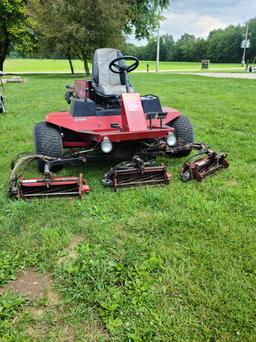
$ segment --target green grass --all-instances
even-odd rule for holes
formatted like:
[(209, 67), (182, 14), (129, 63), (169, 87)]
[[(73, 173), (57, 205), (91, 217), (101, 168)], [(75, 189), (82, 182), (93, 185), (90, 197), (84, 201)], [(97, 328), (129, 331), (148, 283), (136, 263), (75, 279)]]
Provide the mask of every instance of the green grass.
[[(177, 108), (190, 117), (195, 128), (196, 140), (210, 144), (215, 150), (227, 152), (231, 168), (199, 183), (195, 182), (182, 183), (177, 173), (185, 159), (163, 159), (174, 178), (169, 186), (158, 188), (131, 189), (115, 193), (101, 186), (101, 177), (112, 163), (89, 164), (83, 168), (66, 168), (61, 174), (78, 174), (83, 170), (92, 191), (81, 200), (45, 199), (30, 201), (15, 201), (8, 198), (7, 193), (11, 157), (23, 151), (33, 151), (33, 128), (36, 122), (41, 122), (47, 112), (68, 109), (63, 97), (65, 84), (72, 82), (72, 78), (57, 76), (28, 77), (24, 84), (6, 84), (8, 114), (0, 116), (0, 148), (1, 154), (0, 189), (0, 284), (4, 284), (18, 275), (19, 270), (31, 266), (52, 275), (59, 298), (59, 305), (52, 306), (45, 299), (36, 304), (8, 293), (3, 295), (0, 301), (0, 327), (1, 341), (32, 341), (31, 329), (37, 330), (42, 341), (63, 341), (72, 335), (73, 341), (255, 341), (256, 331), (255, 314), (256, 304), (255, 287), (256, 251), (255, 245), (256, 211), (255, 189), (256, 183), (255, 133), (256, 129), (254, 93), (256, 84), (250, 80), (200, 78), (188, 75), (133, 74), (131, 78), (134, 86), (141, 94), (152, 93), (159, 95), (163, 104)], [(68, 245), (75, 236), (82, 237), (75, 254), (68, 255)], [(44, 312), (40, 316), (32, 314), (36, 309)]]
[[(6, 59), (4, 66), (4, 70), (7, 72), (64, 72), (70, 72), (69, 64), (67, 60), (62, 60), (54, 59), (56, 60), (46, 59)], [(201, 70), (201, 64), (197, 62), (160, 62), (159, 70), (179, 70), (196, 69)], [(146, 69), (146, 65), (149, 64), (149, 71), (155, 71), (155, 61), (141, 61), (138, 70), (145, 71)], [(211, 68), (238, 68), (242, 65), (236, 64), (216, 64), (212, 63)], [(84, 72), (83, 65), (80, 60), (75, 60), (73, 61), (75, 72), (80, 73)]]

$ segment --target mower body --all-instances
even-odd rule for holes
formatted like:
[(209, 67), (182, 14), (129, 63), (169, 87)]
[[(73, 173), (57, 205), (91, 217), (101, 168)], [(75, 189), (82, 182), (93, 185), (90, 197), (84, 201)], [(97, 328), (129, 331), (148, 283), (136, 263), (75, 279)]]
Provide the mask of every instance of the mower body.
[[(75, 81), (74, 90), (75, 97), (71, 98), (71, 108), (69, 112), (59, 112), (47, 113), (46, 122), (58, 128), (62, 132), (63, 147), (83, 147), (88, 146), (94, 143), (101, 143), (106, 137), (113, 143), (127, 142), (132, 141), (139, 141), (157, 138), (166, 138), (170, 132), (174, 132), (174, 128), (167, 125), (180, 116), (180, 112), (171, 108), (161, 108), (158, 98), (151, 95), (142, 97), (137, 93), (123, 93), (120, 97), (120, 106), (112, 107), (99, 104), (95, 101), (95, 97), (91, 90), (91, 81), (79, 80)], [(154, 107), (159, 106), (157, 112), (165, 112), (166, 116), (162, 120), (157, 118), (149, 119), (144, 109), (146, 107), (150, 109), (150, 105), (152, 109), (154, 113)], [(149, 103), (152, 102), (152, 107)]]
[[(130, 83), (128, 73), (136, 69), (139, 64), (138, 58), (131, 56), (123, 56), (119, 50), (107, 48), (95, 50), (92, 68), (92, 80), (76, 80), (73, 87), (69, 87), (64, 97), (70, 105), (70, 110), (65, 112), (56, 112), (48, 113), (44, 123), (38, 123), (34, 130), (36, 153), (59, 158), (63, 158), (63, 148), (75, 149), (87, 155), (98, 154), (109, 155), (110, 158), (126, 160), (135, 155), (154, 157), (158, 155), (170, 154), (172, 149), (179, 140), (188, 143), (193, 142), (193, 129), (189, 120), (178, 111), (172, 108), (162, 108), (159, 97), (151, 94), (142, 96), (135, 92)], [(186, 149), (183, 155), (180, 151), (177, 156), (190, 154)], [(124, 62), (129, 60), (134, 63), (128, 66)], [(39, 169), (43, 172), (43, 165), (40, 161)]]

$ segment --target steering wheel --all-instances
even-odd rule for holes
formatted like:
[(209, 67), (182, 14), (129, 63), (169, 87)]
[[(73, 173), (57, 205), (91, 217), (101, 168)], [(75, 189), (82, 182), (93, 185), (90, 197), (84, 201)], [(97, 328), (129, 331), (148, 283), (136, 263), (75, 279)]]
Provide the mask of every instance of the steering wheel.
[[(121, 56), (112, 60), (109, 65), (109, 68), (113, 73), (120, 74), (126, 71), (128, 73), (134, 70), (138, 67), (139, 63), (139, 59), (133, 56)], [(124, 65), (122, 66), (117, 63), (117, 62), (121, 60), (126, 60), (124, 61), (130, 60), (128, 61), (133, 61), (135, 62), (128, 66)], [(114, 69), (115, 68), (117, 69)]]

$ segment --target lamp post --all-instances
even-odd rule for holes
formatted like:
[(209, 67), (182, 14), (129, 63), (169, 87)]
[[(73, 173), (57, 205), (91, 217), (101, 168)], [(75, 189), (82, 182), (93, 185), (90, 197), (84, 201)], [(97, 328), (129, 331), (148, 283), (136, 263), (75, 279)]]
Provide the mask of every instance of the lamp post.
[(160, 46), (160, 23), (158, 24), (157, 39), (157, 44), (156, 59), (156, 72), (158, 72), (159, 68), (159, 62)]
[(244, 38), (241, 44), (241, 48), (243, 48), (243, 54), (241, 63), (243, 67), (246, 64), (245, 59), (246, 53), (246, 49), (250, 47), (250, 41), (249, 39), (251, 34), (248, 31), (248, 25), (247, 23), (246, 30), (246, 34), (245, 32)]

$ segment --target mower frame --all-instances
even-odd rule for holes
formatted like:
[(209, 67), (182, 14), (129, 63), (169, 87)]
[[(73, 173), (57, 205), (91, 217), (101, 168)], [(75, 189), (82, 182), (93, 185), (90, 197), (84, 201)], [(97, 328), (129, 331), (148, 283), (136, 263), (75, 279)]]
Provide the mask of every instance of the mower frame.
[[(150, 120), (147, 119), (142, 107), (140, 94), (136, 93), (122, 93), (120, 100), (121, 114), (107, 115), (103, 115), (74, 117), (70, 112), (56, 112), (48, 113), (45, 121), (61, 130), (68, 130), (75, 133), (73, 142), (65, 139), (65, 134), (63, 134), (63, 147), (83, 147), (87, 146), (92, 142), (100, 143), (107, 137), (111, 142), (116, 143), (123, 141), (151, 139), (154, 138), (165, 138), (169, 132), (173, 132), (175, 129), (166, 125), (178, 117), (182, 114), (173, 108), (163, 108), (163, 111), (167, 113), (166, 117), (162, 121), (162, 129), (160, 126), (160, 120), (156, 118), (152, 119), (150, 128)], [(74, 93), (76, 98), (85, 100), (94, 98), (91, 89), (91, 81), (81, 80), (76, 80), (74, 86)], [(79, 138), (76, 141), (75, 137)]]
[[(118, 73), (124, 76), (126, 88), (126, 91), (119, 96), (104, 96), (98, 95), (91, 80), (76, 80), (73, 87), (69, 87), (65, 95), (65, 99), (71, 104), (70, 110), (65, 112), (52, 112), (47, 114), (43, 130), (55, 130), (55, 138), (57, 131), (61, 138), (61, 144), (56, 147), (54, 157), (61, 158), (60, 152), (64, 148), (79, 149), (83, 149), (90, 154), (96, 153), (110, 154), (114, 159), (127, 158), (128, 153), (131, 158), (134, 154), (142, 155), (163, 155), (169, 152), (169, 147), (173, 147), (176, 141), (180, 139), (188, 143), (193, 143), (193, 129), (189, 120), (183, 116), (186, 121), (187, 127), (183, 127), (183, 131), (186, 135), (188, 131), (190, 135), (189, 139), (183, 139), (183, 136), (179, 137), (174, 124), (182, 116), (180, 112), (175, 109), (167, 107), (162, 108), (158, 96), (149, 94), (141, 97), (138, 93), (130, 92), (131, 88), (128, 78), (128, 72), (133, 70), (139, 63), (137, 58), (132, 56), (122, 56), (111, 61), (109, 65), (109, 69), (116, 67)], [(40, 145), (38, 148), (36, 126), (35, 129), (36, 153), (41, 154), (51, 155), (52, 147), (46, 149), (45, 146), (51, 146), (50, 137), (46, 138), (43, 132), (40, 133)], [(115, 63), (122, 59), (136, 61), (131, 66), (121, 66)], [(110, 146), (107, 152), (102, 147), (104, 143)], [(149, 106), (145, 109), (145, 100)], [(185, 155), (188, 155), (190, 151), (185, 151)], [(57, 145), (60, 140), (56, 137)], [(176, 156), (182, 156), (181, 152)], [(125, 151), (126, 157), (123, 156)]]

